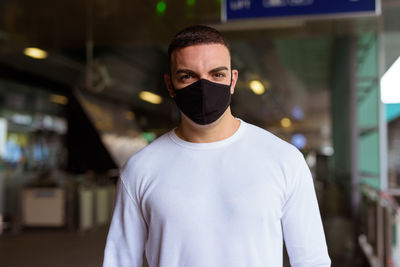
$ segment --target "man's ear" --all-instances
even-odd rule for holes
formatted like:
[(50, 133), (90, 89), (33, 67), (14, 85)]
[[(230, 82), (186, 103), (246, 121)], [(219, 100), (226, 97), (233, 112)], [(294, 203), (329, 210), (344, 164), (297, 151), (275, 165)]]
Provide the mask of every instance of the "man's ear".
[(170, 74), (164, 74), (164, 81), (168, 91), (171, 98), (175, 97), (175, 93), (173, 89), (172, 83), (171, 76)]
[(232, 81), (230, 89), (231, 94), (234, 94), (235, 88), (238, 78), (238, 70), (234, 69), (231, 71), (232, 75), (231, 73), (232, 77)]

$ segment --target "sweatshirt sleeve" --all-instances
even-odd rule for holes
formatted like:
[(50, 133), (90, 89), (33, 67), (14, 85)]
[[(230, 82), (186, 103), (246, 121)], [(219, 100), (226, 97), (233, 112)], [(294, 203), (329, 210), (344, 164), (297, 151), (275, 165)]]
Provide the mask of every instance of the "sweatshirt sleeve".
[(104, 256), (103, 267), (142, 267), (142, 259), (144, 250), (144, 246), (147, 235), (147, 228), (140, 209), (136, 202), (125, 186), (121, 178), (117, 187), (117, 194), (115, 206), (105, 248)]
[(292, 183), (288, 187), (288, 193), (286, 202), (283, 208), (283, 215), (281, 220), (285, 243), (292, 267), (328, 267), (332, 265), (329, 257), (317, 200), (312, 177), (308, 167), (303, 157), (301, 159), (295, 172)]

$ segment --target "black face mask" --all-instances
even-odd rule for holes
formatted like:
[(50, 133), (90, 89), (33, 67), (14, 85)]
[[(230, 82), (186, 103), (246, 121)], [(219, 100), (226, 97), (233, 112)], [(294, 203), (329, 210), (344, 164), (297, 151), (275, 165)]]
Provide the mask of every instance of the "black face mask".
[(230, 104), (231, 100), (230, 85), (215, 83), (205, 79), (201, 79), (181, 89), (174, 89), (176, 96), (175, 94), (174, 100), (181, 111), (194, 122), (201, 125), (206, 125), (212, 123), (222, 116)]

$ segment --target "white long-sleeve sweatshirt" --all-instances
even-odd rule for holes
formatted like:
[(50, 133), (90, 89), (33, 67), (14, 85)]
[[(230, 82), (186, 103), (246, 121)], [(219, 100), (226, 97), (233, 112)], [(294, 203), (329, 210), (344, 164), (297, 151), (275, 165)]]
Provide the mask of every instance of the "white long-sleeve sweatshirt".
[(103, 267), (141, 267), (143, 251), (151, 267), (281, 267), (284, 241), (293, 267), (329, 267), (330, 263), (312, 178), (302, 154), (294, 147), (262, 129), (242, 121), (239, 129), (230, 137), (221, 141), (210, 143), (195, 143), (187, 142), (177, 137), (173, 130), (157, 139), (132, 157), (122, 170), (114, 213), (106, 244)]

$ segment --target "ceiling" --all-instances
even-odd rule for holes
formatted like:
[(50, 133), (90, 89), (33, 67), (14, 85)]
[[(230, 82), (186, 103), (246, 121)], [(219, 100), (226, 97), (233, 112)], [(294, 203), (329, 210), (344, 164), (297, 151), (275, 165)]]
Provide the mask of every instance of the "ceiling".
[[(27, 0), (2, 0), (0, 4), (0, 28), (2, 32), (1, 37), (10, 39), (14, 42), (23, 42), (27, 44), (39, 46), (48, 49), (56, 49), (72, 47), (81, 48), (90, 36), (98, 46), (124, 46), (137, 43), (142, 44), (156, 43), (165, 45), (177, 31), (188, 25), (197, 24), (211, 24), (228, 32), (229, 39), (237, 38), (242, 39), (258, 39), (253, 30), (265, 32), (270, 36), (303, 36), (346, 33), (352, 28), (347, 26), (353, 21), (348, 19), (340, 20), (335, 19), (315, 20), (271, 20), (264, 22), (256, 21), (255, 23), (249, 22), (230, 23), (222, 25), (220, 21), (220, 0), (193, 1), (195, 5), (189, 6), (186, 0), (168, 0), (165, 13), (160, 16), (156, 11), (158, 0), (135, 1), (129, 0), (39, 0), (35, 1)], [(376, 27), (374, 21), (366, 19), (359, 19), (358, 23), (368, 29)]]
[[(232, 109), (235, 115), (280, 134), (300, 132), (313, 136), (316, 144), (330, 141), (330, 103), (329, 99), (332, 46), (335, 37), (363, 31), (377, 31), (377, 18), (306, 20), (292, 19), (288, 20), (250, 21), (240, 25), (234, 23), (220, 24), (220, 4), (219, 0), (205, 1), (196, 1), (194, 6), (188, 6), (184, 0), (169, 0), (164, 15), (158, 15), (156, 11), (157, 0), (140, 1), (124, 0), (87, 0), (83, 1), (63, 0), (3, 0), (0, 4), (0, 66), (24, 73), (32, 73), (41, 78), (55, 81), (134, 111), (143, 129), (163, 131), (178, 121), (178, 114), (173, 101), (169, 99), (162, 80), (162, 74), (168, 71), (166, 48), (171, 37), (180, 29), (188, 25), (200, 23), (211, 25), (221, 30), (230, 42), (232, 50), (232, 65), (239, 69), (239, 81), (232, 105)], [(88, 40), (94, 40), (94, 82), (103, 83), (104, 87), (99, 93), (86, 86), (86, 45)], [(50, 53), (48, 59), (37, 61), (24, 56), (21, 51), (28, 46), (41, 47)], [(149, 90), (164, 97), (163, 104), (155, 105), (144, 102), (137, 97), (141, 90)], [(292, 117), (292, 111), (300, 107), (304, 118), (295, 120), (290, 132), (279, 127), (282, 117)], [(249, 89), (248, 82), (254, 79), (261, 80), (269, 89), (263, 96), (256, 95)], [(385, 1), (396, 6), (400, 0)], [(384, 21), (391, 20), (393, 14)]]

